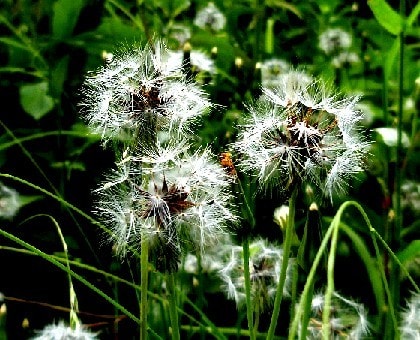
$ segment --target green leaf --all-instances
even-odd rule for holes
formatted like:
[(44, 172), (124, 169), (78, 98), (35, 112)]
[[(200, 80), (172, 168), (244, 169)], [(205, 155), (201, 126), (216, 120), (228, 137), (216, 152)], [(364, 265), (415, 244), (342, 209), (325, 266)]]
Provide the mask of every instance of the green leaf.
[(58, 0), (53, 6), (52, 29), (52, 35), (57, 39), (61, 39), (65, 38), (70, 37), (76, 24), (81, 10), (85, 2), (82, 0)]
[(403, 25), (403, 20), (399, 14), (395, 11), (392, 8), (385, 0), (369, 0), (368, 4), (372, 11), (376, 19), (381, 26), (390, 33), (394, 35), (398, 35), (402, 31)]
[(48, 94), (48, 82), (42, 82), (38, 83), (32, 84), (27, 84), (20, 86), (19, 92), (20, 98), (20, 102), (24, 110), (29, 114), (36, 120), (40, 119), (54, 107), (54, 101), (52, 97)]
[(63, 86), (65, 81), (67, 78), (67, 72), (69, 60), (69, 55), (61, 59), (60, 59), (60, 60), (51, 72), (51, 93), (53, 97), (59, 99), (61, 96), (63, 90)]
[(416, 258), (420, 257), (420, 240), (414, 240), (405, 248), (397, 254), (398, 259), (402, 262), (401, 263), (405, 265)]
[(410, 14), (407, 19), (407, 27), (411, 27), (416, 21), (417, 17), (419, 16), (420, 10), (420, 2), (418, 2), (416, 6), (414, 8)]
[(400, 42), (400, 39), (395, 39), (393, 44), (391, 48), (386, 52), (385, 57), (384, 71), (385, 79), (388, 80), (390, 79), (393, 70), (394, 71), (395, 71), (395, 67), (398, 55)]

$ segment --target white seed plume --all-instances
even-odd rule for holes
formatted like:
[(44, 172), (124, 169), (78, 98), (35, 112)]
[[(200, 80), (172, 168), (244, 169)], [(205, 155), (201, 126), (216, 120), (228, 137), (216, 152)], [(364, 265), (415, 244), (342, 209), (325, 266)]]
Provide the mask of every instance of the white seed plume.
[(88, 75), (82, 88), (83, 100), (80, 105), (83, 117), (94, 132), (100, 134), (104, 143), (110, 139), (126, 139), (141, 138), (160, 130), (174, 130), (180, 132), (187, 131), (197, 118), (212, 106), (204, 91), (182, 73), (179, 65), (174, 65), (171, 61), (166, 47), (162, 41), (156, 41), (153, 45), (149, 44), (144, 47), (134, 47), (116, 52), (111, 61), (95, 72)]
[(248, 105), (249, 114), (243, 125), (239, 127), (239, 138), (231, 146), (244, 157), (237, 165), (245, 171), (257, 176), (262, 188), (268, 189), (275, 185), (286, 190), (295, 185), (306, 181), (321, 189), (325, 196), (330, 197), (336, 192), (341, 193), (346, 190), (351, 177), (362, 170), (363, 159), (368, 150), (369, 144), (360, 134), (357, 125), (362, 118), (361, 112), (354, 109), (359, 97), (340, 97), (332, 92), (319, 80), (312, 79), (298, 71), (291, 71), (281, 77), (281, 86), (273, 90), (263, 88), (263, 96), (255, 103)]

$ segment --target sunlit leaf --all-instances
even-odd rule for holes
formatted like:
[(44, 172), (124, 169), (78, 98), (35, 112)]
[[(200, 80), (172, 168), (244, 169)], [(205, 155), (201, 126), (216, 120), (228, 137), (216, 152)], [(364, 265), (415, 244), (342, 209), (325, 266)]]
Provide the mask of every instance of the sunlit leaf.
[(403, 25), (403, 21), (400, 15), (395, 11), (392, 8), (385, 0), (369, 0), (368, 4), (372, 11), (379, 24), (390, 33), (394, 35), (398, 35), (402, 30)]

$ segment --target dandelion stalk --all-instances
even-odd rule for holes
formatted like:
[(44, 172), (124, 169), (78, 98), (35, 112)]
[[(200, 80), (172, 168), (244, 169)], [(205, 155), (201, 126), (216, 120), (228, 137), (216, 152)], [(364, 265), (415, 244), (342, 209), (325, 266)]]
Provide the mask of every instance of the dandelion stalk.
[(339, 227), (340, 219), (334, 219), (332, 223), (333, 225), (333, 231), (331, 241), (331, 247), (327, 267), (327, 287), (324, 300), (324, 305), (322, 317), (322, 321), (323, 339), (326, 340), (330, 339), (330, 326), (331, 302), (334, 291), (334, 273), (335, 257), (337, 248)]
[(249, 260), (250, 256), (249, 251), (249, 240), (247, 236), (242, 244), (243, 250), (244, 271), (245, 287), (246, 303), (247, 315), (248, 327), (251, 340), (255, 340), (255, 334), (253, 324), (253, 313), (251, 299), (251, 290), (250, 275)]
[(270, 340), (274, 338), (274, 335), (277, 324), (278, 317), (280, 312), (280, 307), (282, 299), (283, 294), (283, 290), (286, 279), (286, 274), (287, 270), (294, 231), (296, 201), (298, 190), (297, 185), (292, 191), (291, 197), (289, 199), (289, 210), (288, 221), (287, 226), (285, 232), (285, 237), (283, 247), (283, 259), (281, 263), (279, 284), (277, 288), (273, 311), (267, 337), (267, 340)]
[[(254, 329), (253, 312), (251, 297), (251, 292), (250, 273), (249, 262), (250, 258), (249, 249), (249, 239), (247, 236), (244, 240), (242, 245), (243, 249), (244, 273), (245, 288), (245, 292), (247, 315), (248, 327), (251, 340), (255, 339), (257, 330)], [(255, 219), (244, 190), (241, 182), (239, 178), (237, 178), (237, 183), (240, 191), (242, 195), (247, 212), (247, 217), (250, 221), (252, 229), (255, 225)]]
[(147, 304), (148, 278), (148, 265), (149, 267), (148, 258), (149, 249), (148, 241), (146, 237), (142, 237), (141, 242), (141, 289), (140, 312), (140, 340), (147, 340), (147, 314), (148, 308)]
[(169, 307), (170, 318), (171, 322), (172, 334), (172, 340), (180, 340), (180, 336), (178, 320), (177, 306), (177, 302), (175, 284), (175, 274), (173, 273), (168, 273), (166, 276), (166, 281), (168, 297)]
[[(402, 215), (401, 202), (402, 165), (403, 166), (402, 152), (403, 104), (403, 94), (404, 50), (404, 28), (399, 35), (399, 90), (398, 109), (397, 140), (397, 149), (395, 175), (395, 190), (394, 194), (395, 200), (395, 218), (391, 244), (397, 252), (401, 246)], [(390, 288), (392, 296), (392, 302), (395, 310), (400, 304), (400, 268), (393, 260), (390, 276)], [(399, 328), (394, 326), (394, 331), (390, 330), (387, 326), (385, 335), (389, 334), (389, 338), (399, 338)], [(400, 15), (403, 19), (405, 12), (405, 0), (400, 0)], [(388, 322), (385, 325), (391, 325), (394, 323)]]

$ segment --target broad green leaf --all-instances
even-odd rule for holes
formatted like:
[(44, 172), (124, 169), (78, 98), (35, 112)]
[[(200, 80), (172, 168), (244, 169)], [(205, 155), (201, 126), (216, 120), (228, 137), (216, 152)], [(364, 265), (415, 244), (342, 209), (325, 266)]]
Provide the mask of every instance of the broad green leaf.
[(403, 20), (399, 14), (395, 11), (392, 8), (385, 0), (369, 0), (368, 4), (372, 11), (379, 24), (386, 30), (390, 33), (394, 35), (398, 35), (402, 31), (403, 25)]
[(71, 35), (76, 24), (81, 10), (85, 2), (82, 0), (58, 0), (53, 6), (52, 29), (52, 33), (54, 38), (59, 39), (67, 38)]
[(53, 109), (54, 105), (54, 101), (52, 97), (48, 94), (48, 82), (42, 82), (34, 84), (27, 84), (20, 86), (19, 92), (20, 96), (20, 102), (24, 110), (29, 114), (35, 119), (37, 120), (41, 118), (51, 110)]

